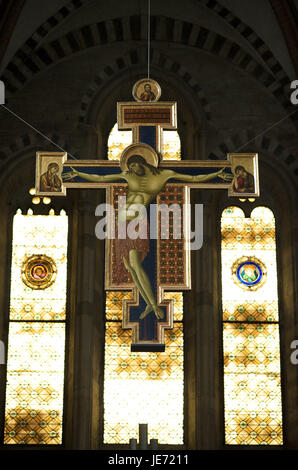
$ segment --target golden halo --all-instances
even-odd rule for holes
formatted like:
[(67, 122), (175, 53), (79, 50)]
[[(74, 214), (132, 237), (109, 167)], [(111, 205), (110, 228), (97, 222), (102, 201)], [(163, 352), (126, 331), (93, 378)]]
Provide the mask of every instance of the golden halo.
[(159, 161), (158, 156), (154, 149), (149, 145), (142, 143), (138, 143), (136, 144), (132, 144), (125, 148), (121, 155), (120, 160), (120, 166), (122, 171), (128, 171), (127, 162), (129, 158), (133, 155), (140, 155), (145, 159), (147, 163), (157, 168)]

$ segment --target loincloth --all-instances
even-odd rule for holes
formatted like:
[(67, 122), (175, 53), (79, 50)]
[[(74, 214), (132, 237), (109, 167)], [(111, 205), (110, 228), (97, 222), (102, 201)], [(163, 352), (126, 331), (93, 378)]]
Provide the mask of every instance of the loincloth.
[[(125, 257), (129, 263), (129, 252), (132, 250), (136, 250), (140, 252), (140, 261), (142, 262), (146, 257), (150, 247), (150, 242), (149, 227), (147, 223), (147, 234), (146, 238), (140, 238), (132, 239), (128, 237), (127, 232), (127, 227), (130, 222), (125, 222), (118, 228), (121, 230), (116, 229), (116, 236), (113, 242), (115, 253), (115, 258), (117, 274), (118, 279), (126, 279), (128, 272), (124, 265), (123, 258)], [(125, 234), (127, 238), (119, 238), (119, 234)]]

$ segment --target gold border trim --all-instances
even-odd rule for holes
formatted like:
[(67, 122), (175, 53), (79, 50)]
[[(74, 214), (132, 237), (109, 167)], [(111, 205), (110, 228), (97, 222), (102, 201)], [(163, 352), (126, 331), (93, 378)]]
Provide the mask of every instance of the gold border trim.
[[(36, 196), (66, 196), (66, 188), (61, 176), (63, 170), (63, 166), (66, 160), (67, 156), (67, 152), (42, 152), (40, 151), (36, 153), (36, 165), (35, 184)], [(44, 191), (46, 192), (40, 190), (40, 178), (44, 172), (43, 165), (43, 160), (48, 158), (48, 164), (54, 162), (58, 164), (60, 171), (59, 177), (61, 178), (62, 184), (60, 192), (56, 191)]]

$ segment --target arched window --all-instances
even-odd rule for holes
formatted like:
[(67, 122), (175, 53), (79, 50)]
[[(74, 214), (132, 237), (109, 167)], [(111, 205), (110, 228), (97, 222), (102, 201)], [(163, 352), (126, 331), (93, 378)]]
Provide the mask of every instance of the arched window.
[(26, 215), (18, 210), (13, 219), (11, 277), (7, 366), (7, 383), (6, 388), (4, 444), (62, 444), (62, 437), (65, 339), (67, 256), (68, 217), (63, 210), (57, 216), (52, 208), (47, 215), (34, 215), (31, 208)]
[[(120, 158), (121, 153), (126, 147), (132, 143), (132, 131), (126, 130), (119, 132), (117, 122), (113, 127), (109, 135), (108, 142), (108, 151), (107, 155), (109, 160), (116, 160)], [(173, 130), (168, 131), (164, 130), (163, 132), (162, 153), (164, 160), (181, 160), (181, 147), (180, 138), (178, 132)]]
[(271, 209), (264, 207), (256, 207), (247, 219), (240, 208), (233, 206), (223, 210), (221, 221), (222, 297), (223, 321), (224, 369), (225, 440), (226, 444), (267, 445), (281, 445), (283, 441), (280, 369), (279, 325), (277, 277), (275, 229), (275, 219)]
[[(167, 292), (164, 297), (174, 299), (174, 329), (165, 331), (166, 349), (164, 353), (130, 352), (131, 336), (131, 330), (122, 330), (122, 301), (130, 296), (131, 292), (121, 291), (107, 292), (106, 299), (105, 373), (104, 378), (104, 444), (119, 444), (128, 443), (130, 438), (138, 438), (138, 423), (148, 423), (149, 439), (156, 438), (162, 444), (171, 444), (176, 445), (183, 444), (184, 437), (183, 424), (184, 377), (183, 360), (183, 296), (181, 292)], [(132, 136), (130, 131), (118, 131), (115, 124), (108, 139), (108, 159), (119, 159), (122, 150), (131, 143)], [(169, 131), (164, 141), (164, 149), (167, 149), (167, 158), (180, 159), (180, 140), (177, 132)]]

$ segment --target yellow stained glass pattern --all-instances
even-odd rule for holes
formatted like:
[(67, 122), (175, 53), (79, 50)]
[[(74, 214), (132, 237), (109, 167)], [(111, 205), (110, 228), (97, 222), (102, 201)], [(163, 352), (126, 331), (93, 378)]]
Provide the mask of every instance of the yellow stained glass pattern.
[[(65, 331), (66, 284), (67, 242), (68, 219), (66, 215), (55, 216), (23, 215), (18, 211), (14, 218), (13, 227), (13, 239), (10, 306), (10, 317), (8, 345), (4, 443), (9, 444), (61, 444), (62, 439), (64, 365)], [(21, 272), (22, 267), (27, 258), (35, 254), (48, 256), (53, 259), (57, 267), (57, 276), (53, 284), (44, 289), (31, 289), (22, 281)]]
[(163, 133), (163, 139), (162, 152), (163, 160), (181, 160), (181, 144), (179, 135), (177, 131), (170, 131), (164, 130)]
[(182, 321), (183, 319), (183, 296), (182, 292), (167, 292), (167, 290), (164, 294), (164, 299), (172, 299), (174, 304), (174, 312), (173, 317), (174, 321)]
[(108, 141), (107, 146), (108, 144), (108, 152), (107, 156), (109, 160), (120, 160), (120, 156), (123, 150), (128, 146), (132, 144), (132, 131), (129, 130), (119, 131), (117, 122), (113, 127), (109, 135)]
[(115, 320), (122, 321), (122, 301), (132, 298), (132, 294), (130, 290), (130, 292), (122, 291), (108, 291), (106, 294), (106, 320)]
[(61, 444), (62, 436), (63, 383), (64, 375), (64, 357), (65, 329), (64, 324), (21, 322), (11, 322), (9, 330), (9, 339), (8, 366), (6, 397), (6, 415), (5, 444)]
[(226, 405), (225, 409), (226, 419), (226, 433), (229, 444), (266, 445), (278, 445), (282, 443), (280, 376), (279, 338), (278, 325), (258, 324), (235, 324), (229, 323), (224, 325), (225, 376), (225, 385)]
[[(13, 229), (13, 251), (11, 271), (11, 276), (12, 284), (10, 302), (10, 320), (65, 320), (66, 279), (67, 254), (66, 250), (67, 244), (67, 217), (64, 215), (56, 216), (34, 215), (28, 215), (16, 214), (14, 218)], [(23, 281), (21, 274), (22, 265), (27, 258), (35, 254), (46, 255), (54, 259), (57, 267), (57, 276), (55, 282), (49, 287), (43, 290), (30, 289)]]
[[(275, 221), (271, 210), (265, 207), (259, 207), (253, 210), (250, 218), (245, 218), (243, 211), (237, 207), (229, 207), (223, 211), (221, 224), (222, 240), (222, 295), (224, 330), (224, 381), (225, 403), (225, 436), (226, 444), (265, 445), (281, 445), (283, 441), (282, 428), (282, 418), (278, 313), (277, 271), (276, 264), (275, 231)], [(245, 257), (260, 260), (266, 271), (265, 281), (255, 290), (251, 290), (244, 284), (236, 283), (232, 273), (233, 265)]]
[[(222, 296), (223, 302), (224, 320), (239, 321), (278, 321), (278, 305), (277, 282), (276, 254), (275, 243), (275, 225), (274, 218), (271, 211), (267, 208), (259, 208), (252, 213), (250, 218), (245, 218), (242, 210), (238, 208), (230, 207), (223, 212), (221, 224), (222, 242)], [(247, 290), (244, 285), (241, 287), (236, 284), (231, 274), (231, 270), (234, 262), (246, 256), (258, 259), (264, 264), (266, 271), (266, 281), (259, 289), (252, 291)], [(271, 218), (269, 217), (268, 210), (271, 214)]]
[[(164, 353), (136, 353), (130, 351), (131, 337), (131, 330), (123, 330), (120, 321), (108, 321), (106, 325), (105, 370), (105, 380), (104, 403), (105, 413), (104, 442), (112, 444), (128, 443), (130, 438), (137, 438), (139, 423), (144, 422), (148, 423), (149, 434), (150, 438), (157, 438), (160, 443), (183, 444), (183, 327), (181, 322), (175, 322), (173, 330), (165, 330), (166, 344), (166, 349)], [(109, 298), (116, 294), (118, 313), (113, 303), (113, 315), (121, 319), (121, 304), (127, 293), (120, 292), (107, 294), (107, 310), (109, 315)], [(182, 313), (183, 298), (181, 293), (167, 293), (167, 298), (175, 298), (174, 308), (176, 317), (180, 317)]]

